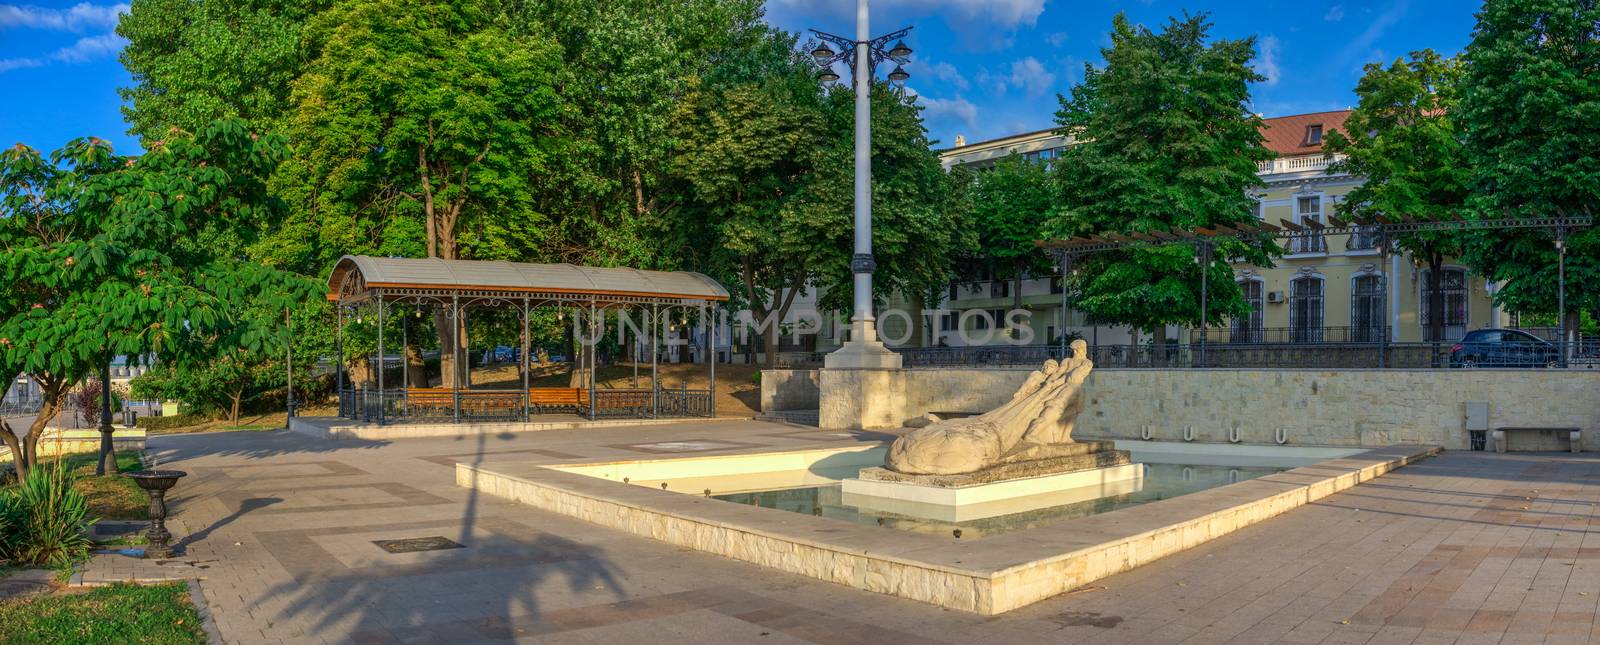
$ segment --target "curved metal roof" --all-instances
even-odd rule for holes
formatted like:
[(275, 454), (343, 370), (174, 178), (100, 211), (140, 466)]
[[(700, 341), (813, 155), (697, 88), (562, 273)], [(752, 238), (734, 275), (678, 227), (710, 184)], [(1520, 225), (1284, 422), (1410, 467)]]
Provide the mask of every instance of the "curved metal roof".
[(540, 264), (499, 261), (448, 260), (436, 258), (388, 258), (346, 255), (338, 261), (329, 279), (329, 300), (338, 300), (341, 285), (355, 272), (367, 288), (496, 291), (512, 293), (551, 293), (581, 295), (647, 297), (687, 300), (728, 300), (729, 294), (719, 283), (700, 273), (578, 266), (570, 264)]

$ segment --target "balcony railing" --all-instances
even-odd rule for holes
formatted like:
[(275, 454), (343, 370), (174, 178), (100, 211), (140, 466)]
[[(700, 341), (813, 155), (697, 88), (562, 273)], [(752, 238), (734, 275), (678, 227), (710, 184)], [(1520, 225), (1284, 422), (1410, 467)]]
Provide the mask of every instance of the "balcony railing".
[(1337, 155), (1331, 160), (1320, 154), (1306, 155), (1279, 157), (1258, 162), (1258, 174), (1269, 174), (1325, 170), (1330, 165), (1334, 162), (1343, 159), (1345, 155)]

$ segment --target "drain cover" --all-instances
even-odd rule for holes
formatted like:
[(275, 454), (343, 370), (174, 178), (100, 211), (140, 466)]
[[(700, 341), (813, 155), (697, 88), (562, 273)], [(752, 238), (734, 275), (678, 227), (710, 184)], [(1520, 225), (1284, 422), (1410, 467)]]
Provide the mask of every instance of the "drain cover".
[(396, 554), (461, 548), (465, 547), (460, 544), (447, 538), (439, 536), (385, 540), (376, 540), (372, 542), (387, 552)]

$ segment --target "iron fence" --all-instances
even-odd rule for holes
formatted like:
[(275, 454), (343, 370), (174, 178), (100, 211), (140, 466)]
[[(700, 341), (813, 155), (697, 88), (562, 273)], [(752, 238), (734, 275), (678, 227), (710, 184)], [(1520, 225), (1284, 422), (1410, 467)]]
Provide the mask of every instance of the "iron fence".
[[(1342, 369), (1523, 368), (1600, 368), (1600, 343), (1549, 343), (1526, 349), (1485, 347), (1456, 343), (1369, 343), (1365, 342), (1277, 343), (1256, 343), (1097, 345), (1088, 348), (1091, 358), (1099, 368), (1158, 369), (1219, 368)], [(898, 349), (905, 367), (916, 368), (953, 367), (1034, 367), (1049, 359), (1059, 359), (1063, 349), (1055, 345), (993, 346), (917, 348)]]
[(1207, 344), (1267, 343), (1271, 344), (1342, 343), (1381, 343), (1390, 338), (1389, 328), (1385, 326), (1347, 326), (1251, 328), (1242, 326), (1229, 328), (1193, 329), (1189, 330), (1189, 344), (1199, 344), (1203, 338)]
[(664, 389), (653, 392), (648, 389), (598, 389), (593, 392), (592, 406), (588, 390), (560, 388), (568, 398), (557, 401), (521, 390), (429, 390), (348, 388), (339, 392), (338, 416), (368, 423), (467, 422), (523, 421), (540, 414), (574, 414), (592, 419), (712, 416), (711, 393), (708, 389)]

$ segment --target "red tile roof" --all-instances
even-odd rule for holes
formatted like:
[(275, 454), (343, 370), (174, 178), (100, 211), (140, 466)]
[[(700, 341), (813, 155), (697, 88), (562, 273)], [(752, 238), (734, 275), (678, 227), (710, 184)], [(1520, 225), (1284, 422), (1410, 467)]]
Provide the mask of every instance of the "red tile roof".
[(1270, 118), (1265, 118), (1262, 130), (1265, 139), (1264, 146), (1282, 156), (1304, 155), (1319, 153), (1322, 149), (1321, 143), (1307, 144), (1306, 137), (1308, 126), (1321, 125), (1324, 138), (1335, 129), (1342, 130), (1345, 122), (1351, 113), (1350, 109)]

